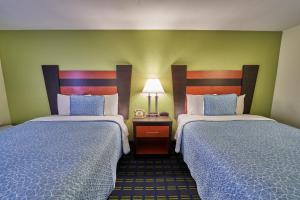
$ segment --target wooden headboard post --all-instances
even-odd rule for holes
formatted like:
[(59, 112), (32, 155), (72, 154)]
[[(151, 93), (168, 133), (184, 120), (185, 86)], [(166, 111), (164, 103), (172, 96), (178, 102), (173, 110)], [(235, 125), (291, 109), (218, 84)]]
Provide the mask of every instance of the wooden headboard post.
[(119, 106), (118, 110), (119, 114), (123, 115), (124, 118), (127, 119), (129, 118), (129, 110), (130, 96), (131, 78), (132, 70), (132, 66), (130, 65), (117, 65), (116, 74), (117, 72), (117, 83), (119, 99)]
[(242, 83), (241, 94), (246, 94), (244, 104), (244, 112), (245, 114), (249, 114), (251, 109), (252, 102), (255, 88), (257, 77), (259, 66), (257, 65), (244, 65), (242, 70), (243, 72), (242, 79)]
[(257, 65), (244, 65), (242, 70), (238, 70), (196, 71), (187, 71), (187, 65), (172, 65), (172, 78), (173, 88), (174, 108), (176, 119), (179, 114), (183, 114), (186, 113), (186, 94), (227, 94), (234, 93), (238, 95), (246, 94), (245, 98), (244, 111), (245, 114), (249, 114), (251, 108), (256, 82), (259, 66)]
[(99, 95), (108, 95), (118, 93), (119, 100), (118, 105), (118, 113), (124, 117), (124, 119), (129, 119), (129, 106), (130, 94), (132, 65), (117, 65), (116, 70), (112, 71), (76, 71), (72, 70), (68, 71), (60, 71), (58, 65), (42, 65), (43, 74), (49, 102), (50, 110), (52, 115), (58, 114), (57, 101), (57, 94), (61, 93), (62, 94), (70, 95), (75, 94), (82, 95), (86, 94)]
[(59, 81), (59, 66), (57, 65), (42, 65), (43, 74), (48, 98), (50, 109), (52, 115), (56, 115), (58, 114), (57, 99), (57, 94), (60, 93), (59, 90), (60, 86)]
[(173, 91), (174, 107), (174, 111), (176, 118), (177, 118), (179, 114), (181, 114), (185, 113), (185, 109), (186, 91), (186, 84), (187, 78), (186, 80), (187, 70), (187, 65), (172, 65), (172, 81)]

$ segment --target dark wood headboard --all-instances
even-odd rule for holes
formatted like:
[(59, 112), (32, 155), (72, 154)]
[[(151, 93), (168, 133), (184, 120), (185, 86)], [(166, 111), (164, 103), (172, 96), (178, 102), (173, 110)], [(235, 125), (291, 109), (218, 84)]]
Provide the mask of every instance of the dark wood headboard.
[(176, 117), (180, 114), (186, 113), (185, 104), (186, 106), (186, 94), (230, 94), (234, 93), (238, 95), (246, 94), (245, 99), (244, 109), (244, 113), (246, 114), (250, 113), (252, 102), (254, 92), (255, 88), (259, 65), (244, 65), (242, 70), (221, 70), (217, 71), (213, 70), (209, 71), (187, 71), (187, 65), (172, 65), (172, 72), (173, 92), (175, 115)]
[(129, 103), (130, 97), (131, 79), (132, 65), (117, 65), (115, 71), (76, 71), (72, 70), (68, 71), (60, 71), (58, 65), (42, 65), (43, 74), (49, 102), (51, 114), (53, 115), (58, 114), (57, 99), (57, 94), (61, 94), (70, 95), (74, 94), (83, 95), (87, 94), (96, 95), (108, 95), (118, 93), (118, 107), (118, 113), (128, 120), (129, 114)]

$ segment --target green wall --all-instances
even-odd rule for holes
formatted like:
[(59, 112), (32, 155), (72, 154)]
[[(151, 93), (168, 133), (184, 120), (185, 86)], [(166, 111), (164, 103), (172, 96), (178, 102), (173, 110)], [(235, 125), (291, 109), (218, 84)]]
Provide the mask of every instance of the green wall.
[(7, 124), (10, 124), (10, 117), (8, 105), (6, 93), (4, 82), (3, 73), (2, 75), (1, 59), (0, 62), (0, 126)]
[(281, 38), (281, 32), (252, 32), (230, 31), (0, 31), (0, 56), (2, 63), (12, 121), (18, 123), (32, 118), (49, 114), (49, 108), (41, 70), (41, 64), (59, 64), (62, 69), (114, 69), (116, 64), (125, 64), (129, 63), (133, 65), (132, 92), (130, 109), (142, 108), (146, 109), (147, 103), (146, 97), (140, 94), (146, 79), (150, 77), (156, 77), (160, 78), (167, 94), (159, 98), (159, 111), (169, 111), (173, 116), (173, 108), (170, 64), (187, 64), (190, 69), (241, 69), (243, 64), (260, 64), (260, 69), (251, 113), (269, 116), (271, 106)]

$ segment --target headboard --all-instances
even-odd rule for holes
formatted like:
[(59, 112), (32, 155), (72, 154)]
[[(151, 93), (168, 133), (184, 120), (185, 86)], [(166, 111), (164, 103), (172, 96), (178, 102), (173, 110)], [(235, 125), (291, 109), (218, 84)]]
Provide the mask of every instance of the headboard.
[(64, 71), (60, 71), (58, 65), (42, 65), (43, 74), (49, 102), (51, 114), (58, 114), (57, 101), (57, 93), (68, 95), (74, 94), (83, 95), (87, 94), (96, 95), (108, 95), (118, 93), (118, 113), (128, 120), (129, 114), (129, 103), (130, 95), (131, 79), (132, 65), (117, 65), (115, 71), (78, 71), (72, 70)]
[(245, 94), (244, 113), (246, 114), (250, 113), (255, 86), (259, 67), (258, 65), (244, 65), (242, 70), (225, 70), (213, 71), (215, 70), (207, 71), (187, 71), (187, 65), (172, 65), (172, 72), (173, 92), (175, 115), (176, 117), (180, 114), (186, 113), (186, 94), (227, 94), (234, 93), (238, 95)]

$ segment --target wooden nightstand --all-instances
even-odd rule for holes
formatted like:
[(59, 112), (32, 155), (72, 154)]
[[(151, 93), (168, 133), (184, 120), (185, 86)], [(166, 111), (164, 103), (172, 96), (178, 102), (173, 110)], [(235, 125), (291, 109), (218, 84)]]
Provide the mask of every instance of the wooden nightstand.
[(167, 117), (149, 117), (142, 119), (133, 119), (134, 142), (135, 146), (135, 155), (169, 155), (170, 149), (171, 138), (172, 128), (172, 122), (171, 118)]

